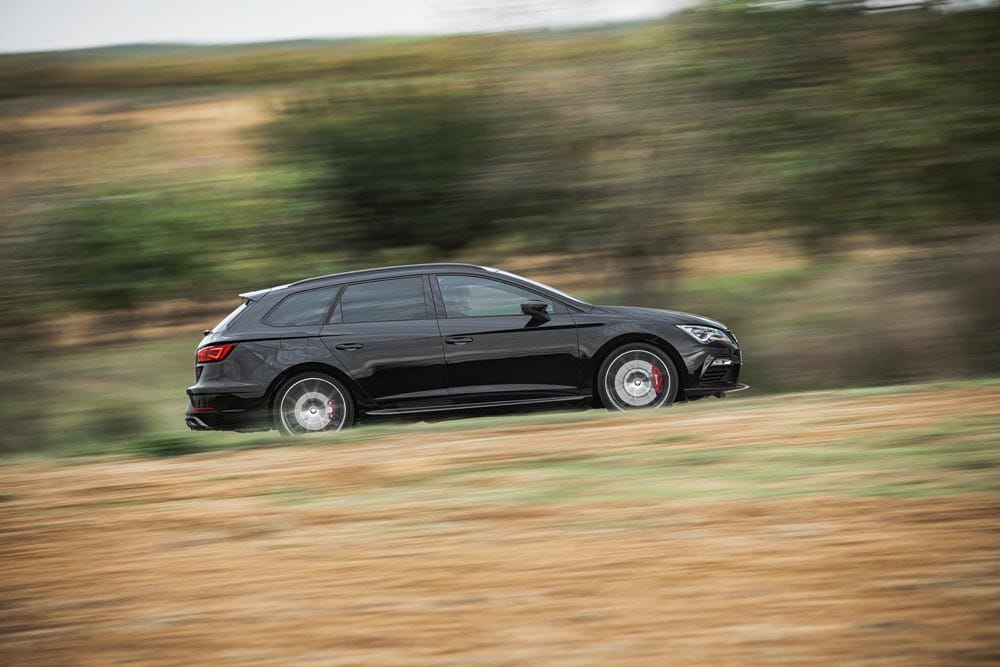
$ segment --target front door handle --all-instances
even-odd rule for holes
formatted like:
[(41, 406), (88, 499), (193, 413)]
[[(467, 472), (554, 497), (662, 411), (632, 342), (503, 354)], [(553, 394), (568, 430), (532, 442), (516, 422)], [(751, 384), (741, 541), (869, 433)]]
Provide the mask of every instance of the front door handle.
[(469, 343), (473, 341), (473, 337), (463, 336), (451, 336), (445, 338), (445, 342), (449, 344), (458, 345), (463, 345)]
[(334, 345), (335, 349), (340, 350), (355, 350), (362, 349), (364, 346), (360, 343), (341, 343)]

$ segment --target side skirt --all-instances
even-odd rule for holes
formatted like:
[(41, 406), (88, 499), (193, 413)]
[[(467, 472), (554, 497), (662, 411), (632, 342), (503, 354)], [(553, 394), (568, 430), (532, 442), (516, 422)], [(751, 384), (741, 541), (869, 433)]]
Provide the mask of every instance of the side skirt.
[(488, 402), (455, 404), (429, 407), (367, 410), (364, 414), (372, 416), (407, 415), (424, 413), (443, 412), (470, 411), (494, 408), (503, 408), (523, 406), (538, 406), (550, 404), (554, 405), (590, 401), (592, 397), (588, 395), (521, 400), (497, 401)]

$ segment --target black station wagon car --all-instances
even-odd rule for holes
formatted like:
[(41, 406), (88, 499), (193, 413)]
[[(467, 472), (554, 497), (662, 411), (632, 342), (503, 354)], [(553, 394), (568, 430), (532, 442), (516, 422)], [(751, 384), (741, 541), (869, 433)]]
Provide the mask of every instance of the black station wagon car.
[(203, 338), (196, 351), (195, 384), (188, 388), (187, 425), (193, 429), (251, 430), (276, 428), (288, 434), (335, 431), (359, 421), (385, 416), (588, 405), (620, 410), (657, 407), (747, 388), (737, 381), (741, 366), (741, 347), (732, 332), (718, 322), (688, 313), (642, 308), (592, 305), (553, 288), (501, 270), (465, 264), (424, 264), (365, 270), (313, 278), (240, 295), (245, 301)]

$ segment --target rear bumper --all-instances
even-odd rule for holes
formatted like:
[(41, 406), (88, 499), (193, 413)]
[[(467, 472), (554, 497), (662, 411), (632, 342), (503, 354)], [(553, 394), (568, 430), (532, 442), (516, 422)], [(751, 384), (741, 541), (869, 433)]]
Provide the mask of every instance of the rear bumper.
[(189, 429), (194, 430), (216, 430), (210, 426), (198, 416), (187, 414), (185, 418), (185, 422)]
[(193, 430), (259, 431), (271, 428), (264, 398), (250, 399), (230, 394), (194, 394), (188, 391), (189, 401), (185, 415), (185, 424)]

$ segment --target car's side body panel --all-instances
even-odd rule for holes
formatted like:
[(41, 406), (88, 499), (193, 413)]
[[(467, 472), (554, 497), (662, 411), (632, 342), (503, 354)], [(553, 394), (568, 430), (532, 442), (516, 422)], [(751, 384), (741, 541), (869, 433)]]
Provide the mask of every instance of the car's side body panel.
[(579, 348), (575, 321), (569, 313), (556, 314), (547, 322), (534, 324), (527, 316), (502, 316), (441, 319), (439, 323), (444, 342), (450, 395), (454, 401), (465, 403), (493, 400), (529, 399), (580, 394), (582, 382), (579, 359)]
[(362, 412), (369, 408), (406, 408), (446, 401), (448, 396), (447, 377), (439, 327), (435, 319), (346, 324), (342, 323), (329, 324), (322, 329), (321, 338), (325, 347), (334, 357), (334, 365), (342, 369), (358, 383), (364, 393), (359, 402)]

